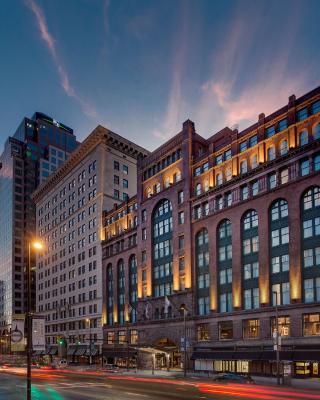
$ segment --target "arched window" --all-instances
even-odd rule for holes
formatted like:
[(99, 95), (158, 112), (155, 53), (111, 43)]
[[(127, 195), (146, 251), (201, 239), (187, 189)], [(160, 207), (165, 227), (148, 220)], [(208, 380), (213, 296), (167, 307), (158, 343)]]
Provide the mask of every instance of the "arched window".
[(242, 174), (246, 173), (248, 169), (247, 166), (247, 160), (243, 160), (242, 162), (241, 160), (240, 167), (240, 173)]
[(306, 145), (308, 142), (308, 131), (306, 130), (304, 130), (299, 133), (299, 145), (302, 146)]
[(118, 277), (118, 323), (122, 326), (125, 322), (125, 273), (124, 262), (121, 258), (118, 263), (117, 267)]
[(301, 205), (302, 241), (303, 263), (303, 298), (305, 303), (320, 302), (320, 187), (314, 186), (307, 190), (302, 197)]
[(172, 206), (169, 200), (165, 199), (158, 204), (154, 210), (152, 219), (153, 231), (153, 244), (152, 242), (153, 250), (152, 258), (153, 268), (153, 295), (156, 297), (168, 295), (172, 294), (172, 283), (173, 279), (172, 270), (173, 255), (172, 244)]
[(313, 136), (314, 140), (320, 139), (320, 123), (316, 124), (313, 128)]
[(204, 182), (204, 190), (206, 193), (209, 189), (209, 181), (207, 178)]
[(288, 151), (288, 142), (285, 138), (285, 140), (281, 141), (280, 146), (280, 155), (285, 155)]
[(232, 171), (231, 167), (227, 167), (229, 168), (226, 168), (226, 180), (228, 181), (232, 179)]
[(197, 196), (201, 195), (202, 191), (202, 188), (201, 183), (197, 183), (196, 186), (196, 194)]
[(251, 210), (244, 214), (242, 221), (242, 227), (241, 231), (242, 235), (242, 265), (243, 287), (243, 309), (254, 309), (259, 308), (260, 304), (259, 293), (259, 284), (258, 280), (259, 276), (259, 247), (258, 224), (258, 216), (256, 210)]
[(137, 266), (136, 257), (137, 256), (133, 255), (129, 258), (129, 311), (129, 318), (131, 323), (133, 323), (137, 321)]
[(258, 166), (257, 155), (254, 155), (251, 159), (251, 168), (253, 169), (257, 167)]
[(216, 176), (216, 184), (217, 186), (222, 184), (223, 182), (223, 178), (222, 173), (218, 173)]
[(106, 276), (107, 280), (107, 320), (109, 326), (113, 325), (113, 275), (112, 264), (108, 264), (107, 268), (107, 272)]
[(267, 160), (270, 161), (274, 160), (275, 158), (275, 146), (272, 146), (268, 148), (267, 153)]
[(196, 265), (197, 288), (198, 310), (198, 315), (205, 315), (209, 314), (210, 307), (209, 296), (209, 238), (207, 229), (203, 229), (198, 232), (195, 238), (196, 252), (195, 251)]
[(219, 311), (222, 312), (227, 312), (232, 311), (232, 240), (231, 223), (228, 219), (224, 219), (218, 226), (217, 231), (217, 261), (219, 273), (218, 278), (218, 285)]
[(287, 201), (283, 199), (279, 199), (272, 204), (269, 211), (270, 231), (270, 257), (271, 263), (270, 268), (271, 272), (270, 281), (270, 296), (272, 305), (285, 305), (290, 304), (290, 291), (289, 268), (289, 233), (288, 210), (288, 205)]

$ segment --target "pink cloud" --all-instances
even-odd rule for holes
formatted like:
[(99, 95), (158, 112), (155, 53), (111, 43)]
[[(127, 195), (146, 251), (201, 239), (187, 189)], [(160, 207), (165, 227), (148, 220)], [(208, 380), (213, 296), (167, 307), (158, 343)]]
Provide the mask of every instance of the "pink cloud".
[(44, 14), (42, 10), (34, 0), (27, 0), (26, 3), (27, 5), (33, 13), (36, 19), (42, 40), (44, 41), (51, 55), (57, 70), (60, 79), (60, 83), (63, 89), (68, 96), (74, 98), (80, 105), (84, 113), (88, 116), (93, 117), (97, 117), (97, 113), (95, 109), (75, 91), (74, 87), (71, 85), (69, 77), (67, 72), (58, 54), (56, 43), (53, 36), (49, 31), (48, 25)]

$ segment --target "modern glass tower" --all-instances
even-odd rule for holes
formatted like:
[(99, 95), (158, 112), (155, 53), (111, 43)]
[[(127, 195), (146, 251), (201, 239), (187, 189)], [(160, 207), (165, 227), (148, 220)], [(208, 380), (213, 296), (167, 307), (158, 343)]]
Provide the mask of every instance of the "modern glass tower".
[[(77, 148), (78, 143), (72, 129), (63, 124), (58, 122), (44, 114), (36, 112), (31, 119), (24, 118), (13, 136), (8, 138), (4, 146), (4, 150), (0, 157), (0, 291), (0, 334), (6, 334), (10, 327), (12, 315), (24, 313), (26, 305), (26, 267), (28, 259), (28, 243), (35, 234), (36, 228), (35, 208), (31, 196), (32, 192), (57, 168), (66, 160), (71, 152)], [(33, 303), (35, 303), (35, 282), (32, 277)]]

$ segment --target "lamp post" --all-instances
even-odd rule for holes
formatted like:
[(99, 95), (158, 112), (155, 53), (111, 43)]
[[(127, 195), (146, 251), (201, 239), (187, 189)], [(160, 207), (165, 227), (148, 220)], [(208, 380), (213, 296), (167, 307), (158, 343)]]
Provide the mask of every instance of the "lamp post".
[(36, 241), (28, 243), (28, 255), (27, 278), (27, 307), (26, 312), (27, 334), (27, 400), (31, 400), (31, 364), (32, 342), (32, 328), (31, 305), (31, 253), (32, 249), (39, 251), (43, 249), (43, 245), (39, 242)]
[(277, 381), (277, 385), (280, 385), (280, 360), (279, 341), (279, 330), (278, 311), (278, 292), (274, 291), (273, 294), (274, 296), (275, 294), (275, 298), (276, 306), (275, 304), (276, 318), (276, 369)]
[(92, 359), (91, 342), (91, 321), (88, 317), (86, 320), (89, 325), (89, 365), (92, 365)]

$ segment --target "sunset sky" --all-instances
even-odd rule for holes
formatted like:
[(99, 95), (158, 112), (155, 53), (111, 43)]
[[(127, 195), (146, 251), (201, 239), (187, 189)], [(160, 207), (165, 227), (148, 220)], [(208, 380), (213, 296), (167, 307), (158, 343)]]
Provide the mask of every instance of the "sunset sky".
[(0, 27), (1, 75), (0, 106), (2, 118), (0, 141), (0, 152), (7, 136), (12, 135), (24, 116), (31, 116), (36, 111), (41, 111), (72, 127), (80, 140), (86, 137), (96, 125), (101, 124), (151, 150), (157, 147), (180, 130), (183, 121), (190, 117), (195, 123), (197, 132), (207, 138), (224, 127), (239, 124), (240, 131), (255, 121), (260, 112), (267, 114), (287, 103), (288, 96), (294, 93), (298, 96), (319, 85), (320, 59), (320, 1), (266, 0), (254, 1), (182, 0), (140, 1), (128, 0), (2, 0), (0, 11), (1, 22)]

